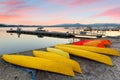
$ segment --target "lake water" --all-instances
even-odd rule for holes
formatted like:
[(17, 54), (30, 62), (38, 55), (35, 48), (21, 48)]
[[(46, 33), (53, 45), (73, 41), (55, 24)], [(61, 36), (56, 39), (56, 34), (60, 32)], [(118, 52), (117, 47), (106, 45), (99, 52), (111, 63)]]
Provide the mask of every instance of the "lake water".
[[(0, 28), (0, 55), (5, 53), (9, 54), (10, 53), (14, 53), (24, 51), (36, 49), (43, 48), (51, 46), (54, 46), (56, 44), (69, 43), (73, 41), (73, 40), (72, 38), (68, 39), (60, 38), (49, 37), (45, 37), (45, 36), (41, 38), (41, 37), (36, 36), (38, 35), (23, 35), (25, 34), (20, 35), (20, 37), (18, 37), (18, 35), (16, 33), (10, 34), (11, 33), (6, 33), (6, 30), (8, 30), (11, 28)], [(62, 32), (66, 32), (70, 30), (67, 29), (62, 28), (64, 27), (57, 27), (59, 28), (53, 27), (51, 28), (45, 28), (45, 30), (52, 31)], [(21, 28), (24, 30), (36, 30), (36, 28)], [(17, 29), (15, 28), (14, 28), (12, 29)]]

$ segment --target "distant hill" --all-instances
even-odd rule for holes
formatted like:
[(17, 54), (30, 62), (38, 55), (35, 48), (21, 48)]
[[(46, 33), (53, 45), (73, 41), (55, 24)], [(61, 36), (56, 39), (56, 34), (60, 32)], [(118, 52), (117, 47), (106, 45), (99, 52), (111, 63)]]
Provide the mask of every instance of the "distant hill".
[(106, 23), (92, 24), (84, 24), (76, 23), (74, 24), (61, 24), (48, 26), (34, 25), (10, 25), (4, 24), (0, 24), (0, 27), (110, 27), (108, 26), (115, 27), (120, 27), (120, 24), (112, 23)]
[(74, 24), (62, 24), (54, 25), (52, 26), (57, 26), (62, 27), (60, 26), (69, 27), (75, 27), (86, 26), (84, 24), (76, 23)]
[(0, 27), (43, 27), (39, 25), (10, 25), (4, 24), (0, 24)]
[(108, 26), (116, 27), (120, 27), (120, 24), (110, 23), (103, 23), (99, 24), (101, 23), (97, 24), (81, 24), (78, 23), (74, 24), (63, 24), (55, 25), (53, 26), (57, 26), (61, 27), (59, 26), (63, 27), (61, 26), (68, 27), (85, 27), (83, 26), (87, 27), (85, 26), (92, 27), (108, 27), (106, 26), (110, 27)]
[(91, 24), (90, 26), (98, 27), (101, 26), (99, 27), (103, 26), (103, 27), (105, 26), (108, 27), (106, 26), (110, 27), (108, 26), (117, 27), (119, 26), (120, 28), (120, 24), (110, 23), (105, 23), (103, 24)]

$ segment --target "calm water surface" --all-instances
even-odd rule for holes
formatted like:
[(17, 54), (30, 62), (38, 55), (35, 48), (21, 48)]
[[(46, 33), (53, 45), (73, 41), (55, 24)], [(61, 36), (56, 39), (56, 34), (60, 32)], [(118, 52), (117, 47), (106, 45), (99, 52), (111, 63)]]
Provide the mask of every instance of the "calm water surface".
[[(20, 37), (18, 37), (18, 35), (16, 33), (10, 34), (11, 33), (6, 33), (6, 30), (8, 30), (11, 28), (0, 28), (0, 55), (6, 53), (14, 53), (24, 51), (36, 49), (43, 48), (51, 46), (54, 46), (56, 44), (65, 43), (69, 43), (73, 41), (73, 39), (56, 38), (52, 37), (45, 37), (45, 36), (41, 38), (41, 37), (36, 36), (38, 35), (23, 35), (25, 34), (20, 35)], [(62, 32), (66, 32), (69, 30), (67, 29), (61, 28), (57, 28), (53, 27), (55, 28), (45, 28), (45, 30), (52, 31)], [(36, 30), (36, 28), (21, 28), (24, 30)], [(17, 28), (12, 28), (15, 29)]]

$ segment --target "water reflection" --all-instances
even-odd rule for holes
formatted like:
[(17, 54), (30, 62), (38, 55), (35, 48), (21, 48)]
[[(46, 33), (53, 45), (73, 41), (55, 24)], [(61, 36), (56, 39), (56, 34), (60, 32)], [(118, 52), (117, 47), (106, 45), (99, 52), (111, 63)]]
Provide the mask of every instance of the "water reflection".
[(63, 32), (65, 33), (61, 32), (52, 32), (54, 31), (51, 32), (46, 30), (38, 29), (34, 31), (24, 30), (20, 29), (22, 28), (17, 28), (17, 30), (13, 30), (12, 28), (9, 30), (7, 30), (7, 33), (16, 33), (18, 36), (19, 38), (21, 34), (33, 35), (37, 35), (39, 37), (48, 36), (49, 37), (53, 37), (66, 38), (71, 38), (75, 36), (73, 35), (72, 34), (68, 32)]
[[(47, 37), (39, 35), (35, 35), (37, 36), (33, 35), (18, 34), (12, 33), (13, 34), (6, 33), (6, 30), (8, 30), (11, 28), (0, 28), (0, 55), (4, 53), (14, 53), (24, 51), (36, 49), (43, 48), (51, 46), (54, 46), (56, 44), (60, 44), (69, 43), (73, 42), (73, 38), (67, 39), (63, 38)], [(24, 30), (30, 30), (32, 31), (37, 29), (35, 28), (21, 28)], [(60, 32), (67, 31), (63, 29), (65, 28), (56, 28), (57, 29), (56, 32), (57, 31), (63, 30)], [(49, 27), (48, 29), (46, 28), (48, 30), (50, 31), (54, 31), (56, 30), (53, 28), (50, 29)], [(14, 29), (16, 29), (15, 27)]]
[[(33, 35), (36, 36), (39, 38), (43, 38), (45, 36), (41, 35)], [(23, 34), (19, 33), (16, 33), (18, 37), (19, 39)], [(15, 33), (10, 33), (10, 35), (14, 35)], [(31, 35), (29, 34), (25, 34), (26, 35)]]

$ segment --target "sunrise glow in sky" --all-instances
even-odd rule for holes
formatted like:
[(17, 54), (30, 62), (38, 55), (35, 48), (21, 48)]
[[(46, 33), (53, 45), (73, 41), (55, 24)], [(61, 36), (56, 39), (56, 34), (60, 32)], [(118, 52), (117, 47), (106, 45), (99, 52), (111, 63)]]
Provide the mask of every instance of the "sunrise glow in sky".
[(73, 23), (89, 24), (96, 23), (120, 23), (120, 0), (0, 0), (0, 23), (7, 24), (16, 24), (33, 25), (52, 25), (56, 24)]

